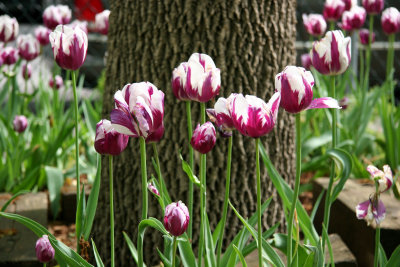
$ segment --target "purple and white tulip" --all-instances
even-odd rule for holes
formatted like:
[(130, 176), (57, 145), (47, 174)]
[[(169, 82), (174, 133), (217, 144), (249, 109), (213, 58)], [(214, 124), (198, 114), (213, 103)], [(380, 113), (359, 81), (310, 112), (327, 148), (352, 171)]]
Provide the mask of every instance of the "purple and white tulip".
[(346, 71), (350, 63), (351, 59), (351, 37), (345, 37), (341, 31), (335, 30), (337, 31), (328, 31), (325, 36), (325, 37), (318, 41), (315, 41), (311, 52), (312, 64), (314, 68), (322, 74), (327, 75), (336, 75), (341, 74)]
[(23, 115), (16, 115), (13, 121), (13, 127), (16, 132), (21, 133), (25, 131), (27, 127), (28, 123), (27, 118)]
[(66, 25), (72, 28), (72, 29), (76, 29), (77, 27), (83, 31), (87, 34), (88, 34), (88, 22), (85, 21), (76, 20), (72, 21), (70, 24)]
[(382, 14), (381, 21), (382, 28), (383, 30), (387, 35), (394, 34), (400, 31), (400, 13), (396, 8), (392, 7), (385, 9)]
[(324, 18), (321, 14), (308, 14), (310, 15), (303, 14), (302, 17), (303, 20), (303, 24), (306, 30), (310, 35), (315, 36), (320, 36), (324, 34), (326, 30), (327, 26), (326, 22)]
[(165, 209), (164, 222), (164, 226), (167, 231), (172, 235), (177, 237), (178, 236), (182, 235), (186, 230), (188, 226), (190, 218), (188, 209), (185, 204), (181, 201), (180, 201), (176, 203), (174, 202), (168, 205)]
[(231, 104), (236, 94), (231, 94), (227, 99), (222, 97), (219, 98), (216, 102), (214, 106), (214, 109), (207, 109), (206, 111), (208, 116), (211, 121), (217, 125), (217, 128), (223, 137), (227, 137), (232, 136), (232, 130), (236, 128), (235, 127), (232, 120), (231, 113), (231, 109), (232, 105)]
[(147, 142), (154, 142), (160, 140), (164, 132), (164, 126), (163, 122), (164, 114), (164, 93), (149, 82), (139, 82), (141, 83), (126, 84), (122, 90), (118, 90), (114, 95), (115, 105), (115, 109), (111, 111), (111, 121), (115, 130), (123, 134), (133, 137), (144, 137)]
[(64, 5), (49, 5), (44, 11), (42, 16), (44, 25), (48, 28), (52, 30), (53, 30), (59, 25), (67, 24), (70, 22), (71, 18), (71, 10), (68, 6)]
[(115, 156), (120, 154), (127, 146), (129, 140), (129, 136), (122, 134), (118, 133), (113, 127), (109, 120), (104, 119), (97, 123), (96, 128), (96, 136), (94, 144), (95, 150), (100, 154), (107, 155), (111, 155)]
[(302, 65), (306, 70), (310, 70), (311, 66), (312, 66), (312, 62), (311, 57), (309, 53), (306, 53), (301, 55), (301, 61)]
[(323, 11), (323, 15), (326, 20), (329, 21), (336, 21), (341, 18), (342, 15), (345, 10), (346, 6), (344, 2), (341, 0), (326, 0)]
[(50, 40), (54, 55), (55, 60), (59, 66), (65, 69), (72, 70), (76, 70), (80, 68), (83, 64), (86, 58), (88, 43), (87, 34), (78, 27), (74, 29), (63, 25), (59, 25), (50, 35)]
[(371, 178), (376, 181), (378, 182), (379, 188), (378, 188), (380, 193), (382, 193), (390, 189), (393, 184), (393, 177), (391, 169), (388, 164), (383, 166), (383, 171), (379, 169), (372, 165), (367, 166), (367, 171), (371, 174)]
[(362, 0), (362, 4), (368, 14), (370, 14), (374, 15), (378, 14), (383, 10), (384, 4), (384, 0)]
[(148, 186), (148, 190), (152, 193), (157, 196), (160, 196), (159, 192), (155, 186), (151, 183), (149, 181)]
[(366, 18), (366, 12), (364, 8), (359, 6), (355, 5), (349, 11), (345, 11), (342, 16), (342, 22), (339, 26), (344, 30), (349, 31), (357, 30), (361, 28), (365, 22)]
[(26, 80), (30, 79), (32, 72), (32, 68), (30, 63), (26, 63), (22, 65), (22, 71), (21, 73), (23, 78)]
[(368, 223), (368, 225), (372, 223), (375, 219), (376, 224), (378, 225), (384, 220), (386, 212), (386, 209), (383, 203), (379, 198), (378, 195), (374, 194), (370, 199), (357, 205), (356, 208), (356, 215), (358, 219), (366, 219)]
[(17, 45), (19, 53), (20, 56), (24, 59), (28, 61), (35, 59), (40, 53), (40, 44), (38, 40), (32, 35), (30, 34), (26, 34), (28, 35), (20, 35), (17, 40)]
[(345, 11), (346, 11), (350, 10), (353, 6), (357, 4), (357, 0), (341, 0), (344, 2), (345, 6)]
[(243, 135), (257, 138), (267, 134), (272, 130), (276, 122), (281, 96), (280, 92), (276, 92), (266, 104), (264, 100), (252, 95), (246, 95), (246, 98), (241, 94), (236, 95), (233, 100), (231, 109), (232, 119), (236, 129)]
[(49, 262), (50, 261), (54, 258), (55, 252), (55, 251), (50, 242), (47, 235), (43, 235), (42, 237), (37, 240), (35, 248), (37, 258), (40, 262), (45, 263)]
[(0, 18), (0, 42), (6, 43), (15, 40), (18, 34), (19, 30), (19, 26), (18, 22), (16, 18), (12, 18), (7, 15), (1, 15)]
[(60, 75), (56, 75), (55, 78), (55, 84), (54, 86), (54, 81), (52, 77), (50, 77), (49, 81), (49, 85), (52, 89), (53, 88), (57, 90), (60, 89), (63, 85), (63, 80), (61, 76)]
[(96, 31), (100, 33), (100, 34), (107, 35), (108, 33), (109, 24), (109, 20), (110, 10), (105, 10), (95, 15), (95, 27)]
[(173, 70), (172, 75), (171, 84), (173, 92), (173, 93), (178, 100), (186, 101), (191, 99), (190, 98), (186, 92), (186, 87), (185, 89), (186, 83), (186, 77), (188, 69), (188, 63), (186, 62), (182, 62), (178, 67)]
[(3, 62), (3, 64), (8, 65), (12, 65), (16, 63), (19, 58), (19, 53), (17, 49), (13, 47), (9, 47), (9, 46), (0, 50), (0, 56)]
[(35, 36), (36, 38), (42, 46), (45, 46), (49, 44), (50, 40), (49, 41), (49, 36), (51, 32), (51, 30), (46, 27), (42, 26), (38, 26), (35, 30)]
[[(359, 37), (361, 44), (366, 45), (368, 45), (369, 41), (369, 37), (370, 33), (368, 29), (361, 29), (359, 32)], [(371, 43), (374, 43), (375, 41), (375, 36), (376, 36), (374, 32), (372, 34)]]
[(205, 154), (212, 150), (216, 142), (216, 132), (214, 127), (212, 123), (211, 122), (207, 122), (201, 125), (199, 123), (193, 133), (190, 143), (193, 148), (197, 151), (203, 154)]

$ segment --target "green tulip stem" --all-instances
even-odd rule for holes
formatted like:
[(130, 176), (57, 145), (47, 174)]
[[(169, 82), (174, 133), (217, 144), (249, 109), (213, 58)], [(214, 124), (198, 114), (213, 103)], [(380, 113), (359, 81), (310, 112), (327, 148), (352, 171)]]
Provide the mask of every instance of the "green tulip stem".
[(114, 242), (114, 212), (113, 193), (113, 157), (111, 154), (109, 157), (109, 187), (110, 193), (109, 197), (110, 205), (110, 225), (111, 245), (111, 267), (115, 267), (115, 258), (114, 251), (115, 253)]
[(255, 139), (256, 159), (256, 165), (257, 185), (257, 208), (258, 228), (258, 257), (259, 267), (263, 267), (262, 254), (262, 223), (261, 204), (261, 179), (260, 174), (259, 153), (259, 148), (258, 150), (259, 142), (259, 138)]
[(374, 260), (374, 267), (378, 267), (379, 259), (379, 252), (380, 236), (380, 227), (378, 224), (376, 228), (375, 239), (375, 243)]
[(177, 242), (177, 238), (178, 237), (174, 236), (173, 241), (173, 247), (172, 262), (172, 267), (175, 267), (176, 262), (176, 258)]
[(368, 90), (369, 86), (369, 78), (370, 70), (371, 50), (371, 46), (373, 35), (373, 31), (374, 15), (370, 15), (369, 18), (369, 41), (367, 45), (366, 52), (366, 65), (364, 79), (363, 90), (364, 96)]
[(146, 145), (144, 137), (139, 137), (140, 142), (140, 146), (141, 164), (142, 184), (142, 215), (141, 220), (147, 219), (148, 209), (148, 199), (147, 182), (147, 178), (146, 157)]
[[(189, 156), (189, 163), (192, 170), (193, 172), (194, 170), (194, 156), (193, 149), (190, 143), (192, 136), (193, 129), (192, 128), (191, 107), (191, 103), (190, 101), (186, 101), (186, 106), (187, 124), (188, 136)], [(188, 231), (187, 231), (190, 241), (192, 238), (192, 233), (193, 203), (193, 194), (194, 188), (193, 183), (190, 179), (189, 182), (189, 193), (188, 191), (189, 196), (188, 205), (190, 221), (189, 219)]]

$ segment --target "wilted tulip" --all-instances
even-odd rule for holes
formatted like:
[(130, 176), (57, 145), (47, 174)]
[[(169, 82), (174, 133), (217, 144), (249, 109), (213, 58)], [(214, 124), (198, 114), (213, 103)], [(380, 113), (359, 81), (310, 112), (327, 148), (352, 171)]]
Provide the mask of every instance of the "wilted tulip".
[(13, 121), (13, 127), (16, 132), (20, 133), (24, 132), (27, 127), (28, 123), (27, 118), (23, 115), (16, 115)]
[(167, 231), (172, 235), (175, 236), (179, 236), (183, 234), (186, 230), (188, 226), (190, 218), (188, 209), (185, 204), (180, 201), (176, 203), (174, 202), (168, 205), (165, 209), (164, 222), (164, 226)]
[(341, 74), (346, 71), (350, 63), (351, 59), (351, 41), (350, 37), (344, 37), (342, 32), (337, 30), (338, 31), (328, 31), (325, 36), (325, 37), (318, 41), (314, 42), (311, 54), (312, 62), (313, 67), (322, 74), (329, 75), (334, 75)]
[(384, 0), (362, 0), (362, 4), (368, 14), (373, 14), (371, 15), (378, 14), (383, 10), (384, 4)]
[(54, 258), (55, 252), (55, 251), (50, 242), (47, 235), (43, 235), (42, 237), (37, 240), (35, 248), (37, 258), (40, 262), (45, 263), (50, 261)]
[(3, 64), (7, 65), (11, 65), (16, 63), (19, 58), (19, 55), (18, 50), (13, 47), (6, 47), (0, 50), (0, 57), (2, 58)]
[(380, 193), (382, 193), (390, 189), (393, 183), (393, 177), (391, 169), (388, 164), (383, 166), (383, 171), (379, 170), (379, 169), (372, 165), (367, 166), (367, 170), (371, 175), (372, 179), (378, 182), (379, 188), (378, 188)]
[(155, 186), (151, 183), (148, 183), (148, 190), (154, 194), (154, 195), (159, 196), (160, 196), (159, 192)]
[(217, 125), (218, 129), (223, 137), (228, 137), (232, 135), (231, 131), (235, 128), (232, 120), (231, 113), (231, 104), (236, 94), (231, 94), (227, 99), (220, 97), (217, 101), (214, 106), (214, 109), (208, 109), (206, 110), (207, 114), (211, 121)]
[(38, 26), (35, 30), (35, 36), (36, 38), (42, 46), (49, 44), (50, 40), (49, 41), (49, 36), (51, 32), (51, 30), (46, 27), (42, 26)]
[(263, 100), (252, 95), (247, 95), (244, 97), (241, 93), (235, 96), (232, 102), (232, 110), (231, 108), (232, 119), (236, 129), (241, 133), (246, 136), (257, 138), (267, 134), (272, 130), (276, 122), (281, 96), (280, 92), (276, 92), (266, 104)]
[(115, 130), (123, 134), (134, 137), (144, 137), (148, 141), (153, 141), (154, 138), (159, 140), (162, 136), (164, 127), (163, 123), (164, 111), (164, 93), (156, 88), (151, 82), (141, 82), (140, 83), (126, 84), (123, 89), (116, 92), (114, 96), (115, 104), (116, 108), (111, 111), (111, 121)]
[(383, 203), (379, 198), (379, 195), (375, 194), (370, 198), (370, 199), (357, 205), (356, 208), (356, 215), (358, 219), (366, 219), (368, 223), (368, 225), (372, 223), (375, 219), (376, 224), (378, 225), (384, 220), (386, 211), (385, 207)]
[(19, 26), (18, 22), (16, 18), (12, 18), (7, 15), (1, 15), (0, 18), (0, 41), (6, 43), (15, 40), (18, 34), (19, 30)]
[(30, 34), (26, 34), (28, 35), (20, 35), (17, 40), (17, 45), (19, 53), (20, 56), (26, 60), (29, 61), (34, 59), (39, 55), (40, 51), (40, 44), (36, 38), (32, 35)]
[(303, 20), (303, 24), (306, 30), (310, 35), (317, 36), (317, 37), (322, 35), (325, 33), (327, 26), (326, 22), (323, 16), (319, 14), (308, 14), (310, 15), (303, 14), (302, 16)]
[(343, 30), (350, 31), (356, 30), (361, 28), (365, 22), (366, 18), (366, 12), (364, 8), (359, 6), (355, 5), (349, 11), (345, 11), (342, 16), (342, 23), (339, 25)]
[[(369, 36), (370, 34), (368, 29), (361, 29), (359, 32), (359, 36), (361, 44), (366, 45), (368, 45), (369, 41)], [(374, 43), (375, 41), (375, 33), (373, 32), (372, 34), (371, 43)]]
[(54, 55), (55, 60), (59, 66), (65, 69), (72, 70), (76, 70), (82, 66), (85, 60), (87, 52), (88, 41), (86, 33), (79, 28), (73, 29), (67, 26), (59, 25), (50, 35), (50, 40)]
[(42, 16), (44, 25), (48, 28), (52, 30), (56, 28), (58, 25), (67, 24), (70, 22), (71, 18), (71, 11), (69, 7), (64, 5), (49, 5), (44, 11)]
[(74, 21), (67, 25), (68, 26), (72, 28), (72, 29), (76, 29), (77, 27), (83, 31), (87, 34), (88, 34), (88, 23), (86, 21), (74, 20)]
[(26, 80), (30, 79), (32, 71), (32, 68), (30, 63), (26, 63), (22, 65), (22, 77)]
[(49, 87), (53, 88), (57, 90), (60, 89), (63, 85), (63, 80), (61, 76), (60, 75), (56, 75), (55, 78), (55, 85), (54, 87), (54, 82), (53, 77), (50, 77), (49, 82)]
[(121, 134), (114, 130), (113, 126), (109, 120), (104, 119), (97, 123), (96, 128), (96, 136), (94, 146), (96, 150), (99, 154), (107, 155), (111, 155), (115, 156), (120, 154), (126, 147), (130, 138), (127, 135)]
[(344, 2), (341, 0), (326, 0), (323, 11), (323, 15), (326, 20), (329, 21), (336, 21), (341, 18), (342, 15), (345, 10), (346, 6)]
[(382, 14), (381, 20), (382, 28), (385, 33), (389, 35), (392, 34), (399, 32), (400, 28), (400, 13), (396, 8), (392, 7), (385, 9)]
[(302, 65), (306, 70), (310, 70), (311, 65), (312, 67), (312, 62), (311, 57), (309, 53), (306, 53), (301, 55), (301, 61)]
[(190, 143), (193, 148), (197, 151), (203, 154), (205, 154), (211, 151), (215, 144), (216, 140), (216, 132), (214, 127), (212, 123), (211, 122), (207, 122), (201, 125), (199, 123), (193, 133)]
[(109, 24), (109, 20), (110, 10), (105, 10), (95, 15), (95, 27), (96, 31), (102, 34), (107, 35), (108, 33)]

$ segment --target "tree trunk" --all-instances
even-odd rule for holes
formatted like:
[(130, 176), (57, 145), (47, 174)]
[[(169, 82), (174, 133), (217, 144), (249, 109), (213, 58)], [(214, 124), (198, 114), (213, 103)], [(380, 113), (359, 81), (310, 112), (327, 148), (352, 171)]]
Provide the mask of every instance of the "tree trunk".
[[(172, 71), (180, 62), (187, 61), (192, 53), (199, 52), (211, 55), (221, 72), (221, 96), (227, 97), (232, 91), (256, 95), (268, 101), (274, 90), (274, 76), (286, 66), (295, 62), (295, 12), (296, 0), (220, 1), (211, 0), (161, 1), (138, 1), (116, 0), (111, 2), (110, 29), (109, 33), (106, 82), (104, 97), (103, 117), (107, 119), (114, 105), (113, 94), (127, 83), (149, 81), (165, 92), (165, 136), (158, 145), (162, 171), (173, 201), (181, 200), (187, 204), (188, 179), (181, 169), (178, 152), (181, 148), (183, 156), (188, 158), (185, 104), (177, 101), (173, 95), (170, 83)], [(141, 216), (141, 184), (139, 142), (131, 137), (128, 148), (114, 160), (116, 266), (135, 266), (134, 262), (124, 241), (122, 231), (126, 231), (136, 244), (138, 224)], [(249, 217), (256, 211), (256, 184), (254, 140), (235, 132), (232, 163), (232, 180), (230, 198), (233, 204), (244, 217)], [(295, 175), (294, 132), (294, 121), (292, 116), (280, 109), (277, 125), (272, 133), (262, 139), (273, 162), (284, 178), (291, 181)], [(218, 137), (216, 146), (207, 156), (207, 210), (212, 228), (220, 221), (225, 189), (225, 171), (227, 147), (227, 139)], [(93, 231), (93, 238), (106, 265), (109, 265), (109, 251), (108, 160), (103, 158), (101, 193)], [(284, 217), (279, 199), (263, 167), (262, 172), (262, 191), (263, 201), (272, 196), (273, 200), (268, 210), (263, 216), (264, 230), (278, 222), (284, 223)], [(146, 264), (158, 264), (157, 247), (162, 251), (162, 234), (149, 229), (146, 233), (144, 251)], [(231, 210), (226, 223), (229, 227), (225, 233), (225, 242), (230, 241), (242, 226)], [(199, 189), (195, 188), (195, 201), (193, 243), (197, 244), (199, 223)], [(163, 213), (150, 193), (149, 215), (162, 220)], [(194, 126), (200, 121), (198, 103), (192, 102), (192, 113)], [(151, 147), (147, 146), (148, 174), (155, 174), (150, 161), (152, 153)], [(195, 154), (196, 170), (198, 174), (199, 155)], [(213, 107), (214, 101), (206, 106)]]

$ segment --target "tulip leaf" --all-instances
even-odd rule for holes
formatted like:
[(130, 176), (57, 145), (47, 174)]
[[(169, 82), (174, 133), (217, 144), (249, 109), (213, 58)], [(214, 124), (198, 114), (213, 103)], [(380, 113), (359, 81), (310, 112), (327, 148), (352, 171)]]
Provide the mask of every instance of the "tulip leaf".
[(400, 266), (400, 244), (394, 251), (391, 256), (387, 262), (386, 267), (395, 267)]
[(156, 249), (158, 254), (163, 264), (162, 265), (166, 267), (172, 267), (172, 264), (170, 260), (157, 248)]
[(91, 239), (92, 243), (93, 250), (95, 258), (96, 263), (98, 267), (104, 267), (104, 263), (103, 263), (99, 254), (96, 246), (93, 240), (94, 239)]
[(204, 226), (205, 228), (205, 253), (206, 257), (205, 260), (206, 266), (216, 266), (216, 259), (215, 252), (215, 248), (211, 232), (209, 222), (207, 214), (206, 217), (205, 215), (206, 221)]
[(76, 217), (76, 231), (78, 240), (80, 240), (81, 236), (83, 223), (85, 215), (85, 192), (84, 185), (83, 185), (78, 201)]
[[(245, 245), (247, 246), (243, 248), (242, 252), (245, 257), (255, 250), (257, 247), (256, 241), (255, 240), (250, 243), (251, 244)], [(263, 239), (267, 240), (276, 230), (279, 227), (280, 223), (279, 222), (277, 223), (262, 234), (263, 238)]]
[(185, 173), (186, 173), (189, 178), (195, 185), (200, 186), (200, 182), (198, 178), (194, 175), (192, 170), (190, 166), (183, 158), (181, 154), (179, 154), (179, 156), (182, 162), (182, 168)]
[(330, 200), (331, 204), (332, 203), (334, 202), (343, 188), (345, 183), (349, 177), (351, 172), (352, 166), (352, 159), (350, 155), (344, 150), (336, 148), (337, 149), (330, 149), (327, 151), (327, 155), (329, 155), (334, 161), (339, 170), (340, 173), (339, 178), (339, 182), (334, 186)]
[(238, 248), (234, 245), (233, 246), (234, 250), (238, 256), (242, 264), (242, 267), (247, 267), (246, 261), (245, 260), (242, 254)]
[(186, 267), (197, 267), (197, 262), (190, 243), (187, 237), (187, 235), (185, 232), (184, 236), (187, 239), (183, 240), (178, 239), (178, 247), (180, 254), (183, 266)]
[[(127, 244), (133, 258), (137, 265), (138, 263), (138, 254), (134, 244), (127, 234), (124, 231), (122, 232), (125, 240)], [(144, 267), (147, 267), (145, 266), (147, 265), (143, 264)]]
[(216, 245), (219, 238), (220, 232), (222, 229), (222, 218), (218, 223), (212, 235), (214, 245), (215, 243)]
[(388, 259), (387, 259), (385, 251), (380, 242), (379, 243), (379, 252), (378, 250), (379, 256), (378, 255), (380, 264), (380, 266), (385, 266), (387, 265)]
[(64, 178), (63, 173), (61, 169), (49, 166), (45, 166), (45, 171), (47, 179), (47, 185), (49, 192), (49, 198), (50, 200), (52, 213), (54, 218), (56, 218), (58, 214), (60, 206), (60, 204), (61, 188), (64, 182)]
[[(278, 249), (286, 255), (287, 255), (287, 242), (288, 242), (286, 234), (276, 233), (278, 234), (274, 234), (274, 238), (272, 239), (271, 244), (274, 247)], [(300, 266), (304, 266), (304, 264), (307, 260), (309, 254), (307, 249), (303, 246), (299, 244), (298, 245), (298, 253), (297, 251), (299, 267)], [(296, 246), (296, 242), (293, 238), (292, 241), (292, 247), (295, 248)]]
[(31, 191), (27, 190), (23, 190), (21, 191), (20, 191), (12, 196), (2, 207), (0, 211), (3, 212), (4, 212), (12, 201), (19, 196), (23, 194), (29, 193)]

